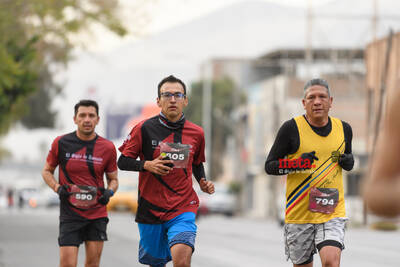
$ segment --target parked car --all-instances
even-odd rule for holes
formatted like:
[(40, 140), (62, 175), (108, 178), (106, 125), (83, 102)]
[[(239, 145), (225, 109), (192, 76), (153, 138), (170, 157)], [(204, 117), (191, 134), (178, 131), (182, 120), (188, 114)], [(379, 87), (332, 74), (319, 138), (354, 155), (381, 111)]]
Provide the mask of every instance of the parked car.
[(109, 202), (107, 205), (107, 209), (108, 211), (119, 210), (128, 210), (133, 213), (136, 213), (138, 205), (137, 201), (137, 197), (138, 193), (137, 184), (131, 180), (120, 180), (119, 182), (119, 186), (118, 191), (113, 195), (115, 196), (111, 197)]
[(211, 195), (198, 191), (198, 195), (200, 200), (200, 205), (198, 213), (201, 215), (210, 214), (222, 214), (228, 216), (233, 216), (236, 211), (237, 202), (236, 195), (231, 192), (227, 184), (217, 182), (215, 185), (215, 193)]
[(38, 199), (38, 206), (52, 207), (59, 206), (60, 202), (59, 195), (53, 191), (53, 190), (46, 186), (46, 187), (41, 190), (40, 191), (40, 196)]
[(19, 188), (17, 192), (18, 198), (18, 206), (21, 208), (28, 206), (34, 208), (38, 207), (37, 206), (37, 200), (39, 196), (39, 189), (35, 187), (22, 187), (24, 188)]
[(30, 208), (47, 207), (58, 206), (60, 201), (59, 200), (59, 196), (53, 190), (46, 186), (38, 188), (34, 187), (27, 187), (19, 188), (17, 192), (17, 200), (19, 208), (30, 207)]
[(198, 188), (197, 187), (196, 192), (197, 193), (199, 200), (199, 207), (198, 209), (196, 218), (199, 218), (203, 216), (208, 214), (209, 212), (207, 207), (207, 203), (209, 195), (203, 192)]

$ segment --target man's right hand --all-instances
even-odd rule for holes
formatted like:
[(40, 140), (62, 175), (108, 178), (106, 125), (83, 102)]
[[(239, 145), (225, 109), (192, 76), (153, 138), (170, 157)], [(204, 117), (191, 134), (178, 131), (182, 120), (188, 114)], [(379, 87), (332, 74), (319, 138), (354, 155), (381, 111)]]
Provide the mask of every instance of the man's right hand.
[(60, 185), (57, 190), (57, 193), (59, 196), (60, 201), (67, 201), (69, 196), (72, 194), (68, 191), (69, 186), (66, 184), (63, 185)]
[(312, 165), (314, 161), (315, 160), (319, 160), (318, 157), (315, 156), (315, 153), (317, 152), (314, 151), (310, 152), (301, 154), (301, 156), (300, 156), (303, 160), (307, 159), (310, 160), (310, 165)]
[(155, 174), (162, 175), (167, 175), (173, 168), (167, 166), (164, 164), (173, 164), (173, 160), (169, 160), (163, 159), (163, 156), (161, 155), (160, 154), (157, 158), (151, 161), (145, 161), (144, 165), (144, 169)]

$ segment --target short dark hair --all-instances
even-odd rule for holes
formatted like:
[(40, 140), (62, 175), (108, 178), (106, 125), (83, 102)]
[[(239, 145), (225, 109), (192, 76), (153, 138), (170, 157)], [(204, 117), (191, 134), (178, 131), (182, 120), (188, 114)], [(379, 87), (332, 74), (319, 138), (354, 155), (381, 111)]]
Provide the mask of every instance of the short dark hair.
[(78, 110), (80, 106), (90, 107), (91, 106), (95, 107), (96, 111), (96, 114), (99, 115), (99, 107), (97, 102), (93, 100), (86, 99), (82, 99), (84, 100), (81, 100), (76, 104), (74, 108), (75, 114), (76, 117)]
[(163, 84), (168, 82), (171, 83), (180, 83), (182, 86), (184, 90), (184, 94), (186, 95), (186, 87), (185, 83), (181, 80), (172, 75), (169, 75), (160, 81), (158, 85), (158, 97), (159, 99), (161, 95), (161, 91), (160, 90)]
[(306, 95), (306, 90), (310, 87), (315, 85), (319, 85), (325, 87), (329, 96), (331, 95), (330, 93), (330, 89), (327, 81), (323, 79), (319, 78), (313, 78), (306, 83), (304, 87), (304, 99)]

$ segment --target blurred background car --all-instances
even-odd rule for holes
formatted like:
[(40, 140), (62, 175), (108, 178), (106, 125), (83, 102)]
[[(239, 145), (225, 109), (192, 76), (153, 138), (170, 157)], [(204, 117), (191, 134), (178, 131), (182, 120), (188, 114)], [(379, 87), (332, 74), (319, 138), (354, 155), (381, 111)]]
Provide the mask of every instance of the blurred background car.
[(236, 196), (225, 183), (215, 182), (215, 193), (211, 195), (207, 194), (203, 192), (199, 189), (196, 190), (200, 200), (200, 204), (198, 212), (198, 216), (209, 214), (222, 214), (228, 216), (232, 216), (235, 214), (237, 205), (237, 200)]
[(223, 214), (227, 216), (233, 216), (235, 212), (236, 206), (236, 196), (230, 191), (228, 186), (226, 184), (220, 183), (215, 183), (215, 193), (209, 197), (208, 201), (207, 202), (207, 208), (209, 212), (210, 213)]
[(36, 187), (21, 187), (23, 188), (18, 188), (17, 192), (18, 200), (18, 207), (20, 208), (24, 208), (25, 206), (29, 206), (35, 208), (37, 207), (37, 200), (39, 197), (39, 189)]
[(119, 186), (117, 191), (112, 198), (111, 196), (109, 203), (107, 205), (107, 210), (110, 211), (129, 211), (133, 213), (137, 213), (138, 202), (137, 204), (138, 189), (137, 184), (134, 179), (119, 179)]
[(37, 201), (37, 205), (39, 206), (50, 207), (54, 207), (59, 206), (60, 202), (59, 195), (47, 186), (46, 186), (40, 190)]
[(201, 191), (200, 188), (196, 187), (198, 188), (195, 187), (195, 190), (198, 196), (199, 200), (199, 207), (196, 216), (197, 219), (203, 216), (208, 214), (209, 212), (207, 207), (207, 203), (209, 195)]
[(21, 208), (29, 207), (31, 208), (44, 207), (48, 208), (49, 207), (53, 207), (58, 206), (60, 202), (58, 194), (56, 193), (46, 185), (41, 186), (43, 187), (22, 187), (17, 190), (17, 199), (18, 207)]

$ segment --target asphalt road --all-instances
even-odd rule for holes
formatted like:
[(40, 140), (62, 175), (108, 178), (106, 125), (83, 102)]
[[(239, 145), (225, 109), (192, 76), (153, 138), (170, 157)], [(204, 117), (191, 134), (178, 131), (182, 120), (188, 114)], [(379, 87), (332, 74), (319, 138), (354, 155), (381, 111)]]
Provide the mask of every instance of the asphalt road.
[[(204, 217), (198, 221), (198, 235), (196, 241), (196, 250), (193, 256), (192, 267), (245, 267), (272, 266), (276, 267), (291, 266), (290, 262), (285, 261), (283, 244), (282, 230), (275, 222), (236, 217), (231, 218), (218, 216)], [(58, 210), (27, 210), (22, 211), (14, 210), (0, 210), (0, 267), (28, 267), (58, 266), (58, 259), (59, 255), (57, 242), (58, 228)], [(400, 231), (388, 232), (376, 231), (364, 228), (349, 228), (346, 234), (346, 247), (342, 255), (342, 267), (355, 267), (359, 266), (368, 267), (400, 267)], [(138, 247), (138, 231), (132, 215), (124, 213), (111, 213), (110, 217), (109, 230), (109, 241), (105, 243), (101, 264), (102, 267), (141, 266), (137, 261)], [(84, 250), (81, 246), (78, 266), (84, 266)], [(315, 266), (321, 266), (318, 257), (315, 257)], [(172, 266), (171, 262), (168, 266)]]

